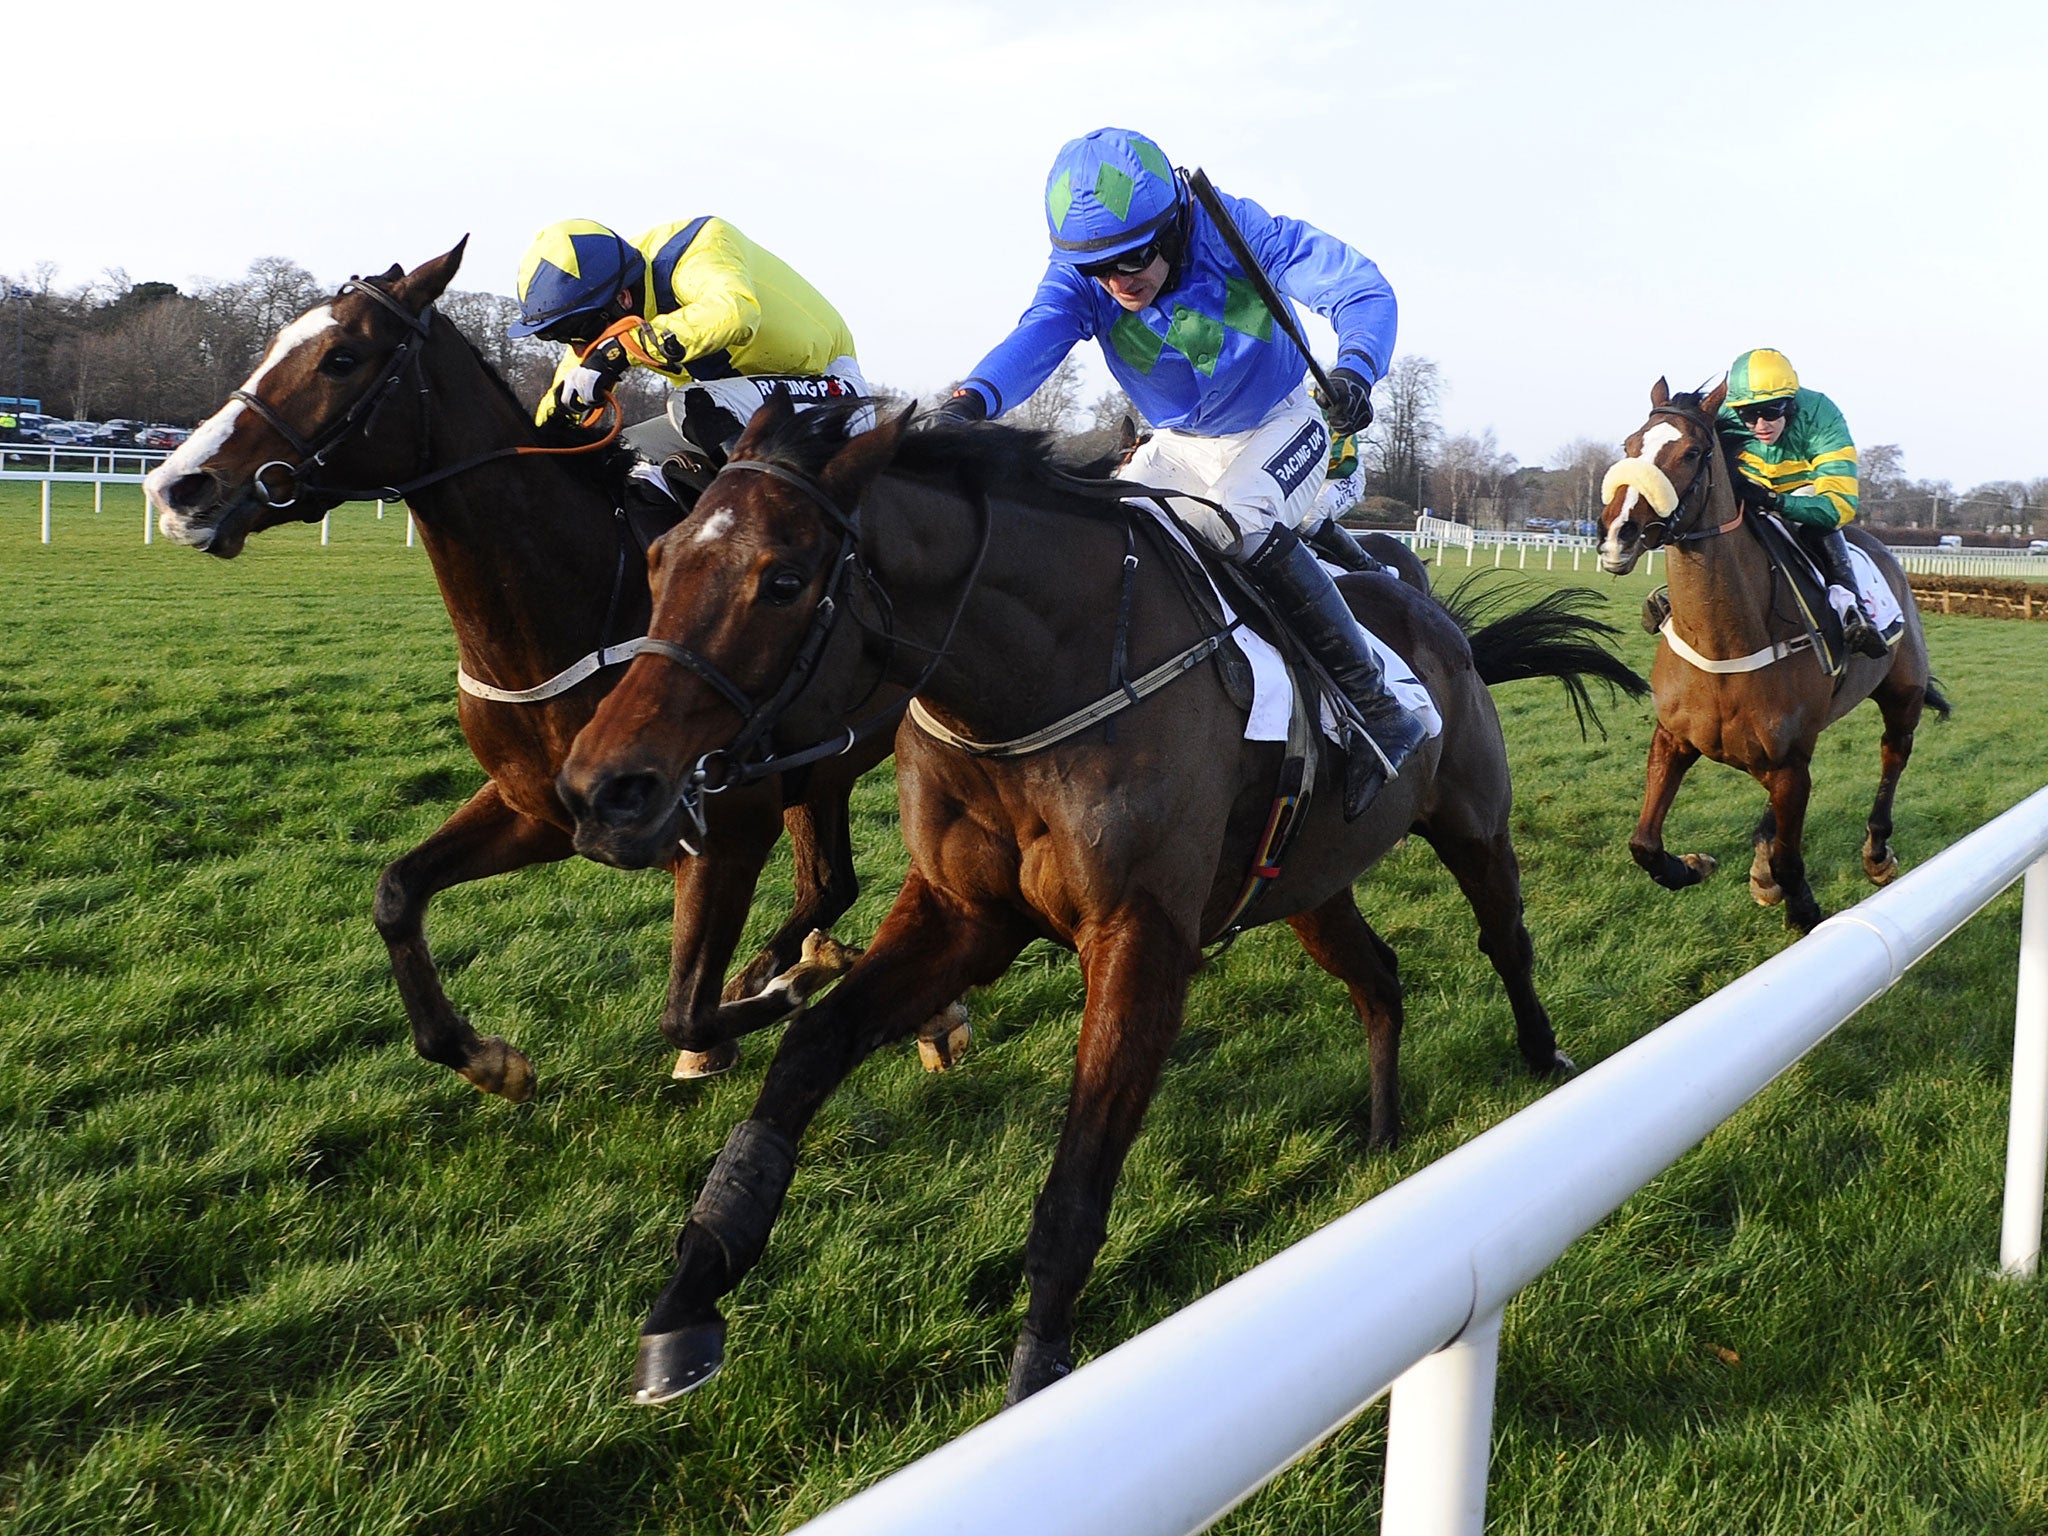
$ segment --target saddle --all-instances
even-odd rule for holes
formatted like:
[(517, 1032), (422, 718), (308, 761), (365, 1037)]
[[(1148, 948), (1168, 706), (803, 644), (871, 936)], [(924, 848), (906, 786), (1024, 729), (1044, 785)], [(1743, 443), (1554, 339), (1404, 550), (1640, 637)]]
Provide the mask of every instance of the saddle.
[[(1774, 648), (1776, 655), (1741, 660), (1760, 665), (1800, 649), (1810, 649), (1825, 674), (1840, 683), (1848, 653), (1843, 641), (1841, 621), (1826, 599), (1826, 577), (1792, 531), (1775, 516), (1752, 509), (1743, 520), (1743, 531), (1758, 542), (1772, 565), (1775, 578), (1772, 603), (1773, 615), (1782, 614), (1775, 597), (1780, 586), (1791, 597), (1793, 612), (1805, 634)], [(1651, 633), (1663, 632), (1696, 667), (1706, 659), (1690, 656), (1668, 629), (1670, 614), (1668, 587), (1659, 587), (1644, 604), (1644, 628)], [(1880, 629), (1888, 643), (1897, 636), (1904, 623), (1902, 615)], [(1748, 671), (1751, 666), (1708, 666), (1707, 670)]]
[(639, 465), (627, 475), (620, 508), (627, 531), (644, 555), (653, 542), (689, 515), (716, 470), (705, 462), (677, 454), (653, 466)]

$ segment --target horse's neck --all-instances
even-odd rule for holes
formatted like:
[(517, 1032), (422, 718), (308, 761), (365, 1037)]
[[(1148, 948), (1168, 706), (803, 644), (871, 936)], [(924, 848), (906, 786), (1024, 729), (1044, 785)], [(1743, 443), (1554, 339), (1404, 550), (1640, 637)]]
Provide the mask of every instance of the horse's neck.
[[(1728, 531), (1668, 546), (1667, 576), (1674, 623), (1688, 642), (1714, 656), (1746, 654), (1773, 640), (1772, 566), (1764, 547), (1746, 526), (1738, 525)], [(1716, 526), (1734, 518), (1734, 502), (1709, 505), (1704, 521)]]
[[(986, 510), (952, 493), (909, 482), (878, 529), (877, 572), (891, 592), (905, 633), (921, 645), (936, 646), (959, 613), (947, 660), (920, 695), (946, 718), (983, 736), (1020, 734), (1091, 701), (1111, 687), (1111, 659), (1123, 603), (1124, 532), (1115, 519), (1068, 514), (998, 496)], [(1139, 674), (1157, 662), (1162, 646), (1183, 643), (1195, 620), (1167, 583), (1160, 582), (1141, 542), (1127, 626), (1127, 671)], [(903, 648), (892, 665), (897, 682), (913, 682), (930, 652)], [(993, 519), (980, 572), (962, 604), (965, 579), (974, 562), (984, 515)]]
[[(647, 584), (630, 569), (618, 579), (623, 538), (612, 504), (585, 475), (549, 455), (521, 455), (490, 460), (416, 491), (408, 501), (453, 624), (465, 669), (501, 687), (531, 686), (600, 644), (628, 637), (621, 626), (647, 617)], [(426, 383), (430, 411), (425, 472), (523, 442), (530, 433), (519, 407), (484, 374), (481, 362), (455, 337), (430, 350)], [(600, 634), (617, 588), (616, 633)]]

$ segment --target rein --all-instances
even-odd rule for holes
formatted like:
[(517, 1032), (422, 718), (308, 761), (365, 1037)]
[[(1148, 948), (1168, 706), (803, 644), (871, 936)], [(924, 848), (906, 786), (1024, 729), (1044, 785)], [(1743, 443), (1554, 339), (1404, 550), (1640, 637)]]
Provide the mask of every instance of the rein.
[(1674, 416), (1705, 433), (1707, 442), (1702, 465), (1670, 513), (1644, 526), (1643, 547), (1653, 550), (1667, 544), (1685, 545), (1730, 533), (1742, 525), (1746, 511), (1738, 500), (1734, 516), (1724, 523), (1703, 528), (1686, 527), (1711, 500), (1714, 467), (1722, 452), (1718, 430), (1710, 418), (1696, 408), (1673, 401), (1652, 410), (1650, 420), (1660, 415)]

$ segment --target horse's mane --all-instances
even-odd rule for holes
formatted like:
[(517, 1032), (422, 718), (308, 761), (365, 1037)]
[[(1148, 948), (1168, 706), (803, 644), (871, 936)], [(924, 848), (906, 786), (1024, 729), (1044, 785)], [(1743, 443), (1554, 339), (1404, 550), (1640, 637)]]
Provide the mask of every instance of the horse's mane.
[(1703, 396), (1695, 391), (1670, 396), (1667, 407), (1690, 411), (1708, 420), (1712, 426), (1726, 468), (1731, 477), (1739, 475), (1739, 458), (1741, 445), (1747, 434), (1725, 423), (1717, 412), (1708, 412)]
[[(540, 442), (548, 446), (571, 446), (588, 441), (591, 435), (586, 429), (566, 425), (538, 427), (531, 426), (532, 413), (475, 342), (449, 315), (441, 314), (438, 319), (462, 342), (486, 378), (497, 388)], [(608, 495), (615, 498), (623, 492), (627, 476), (638, 460), (620, 437), (609, 448), (585, 454), (556, 455), (554, 462), (588, 478)]]
[[(1053, 509), (1074, 510), (1073, 481), (1105, 479), (1118, 463), (1116, 451), (1091, 452), (1087, 439), (1063, 439), (1047, 431), (1004, 424), (935, 422), (905, 433), (890, 469), (919, 479), (952, 481), (971, 495), (1001, 492), (1009, 498)], [(778, 421), (762, 423), (748, 449), (757, 456), (815, 476), (852, 437), (852, 420), (877, 402), (856, 399), (791, 413)]]

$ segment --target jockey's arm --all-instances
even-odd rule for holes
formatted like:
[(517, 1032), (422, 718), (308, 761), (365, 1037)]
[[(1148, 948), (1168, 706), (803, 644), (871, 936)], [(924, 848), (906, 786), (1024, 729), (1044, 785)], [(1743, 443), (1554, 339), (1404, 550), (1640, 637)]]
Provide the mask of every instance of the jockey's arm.
[(1339, 342), (1338, 366), (1354, 369), (1370, 383), (1378, 384), (1391, 364), (1398, 326), (1398, 305), (1390, 284), (1373, 261), (1335, 237), (1300, 220), (1270, 214), (1250, 199), (1228, 198), (1238, 225), (1268, 276), (1281, 293), (1308, 306), (1332, 325)]
[(1052, 374), (1076, 343), (1092, 334), (1092, 320), (1082, 295), (1076, 293), (1074, 285), (1089, 282), (1058, 265), (1050, 267), (1033, 300), (1010, 334), (979, 362), (961, 386), (981, 395), (991, 420), (1028, 399)]

